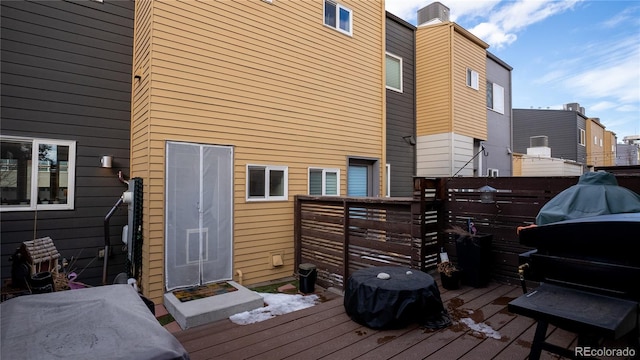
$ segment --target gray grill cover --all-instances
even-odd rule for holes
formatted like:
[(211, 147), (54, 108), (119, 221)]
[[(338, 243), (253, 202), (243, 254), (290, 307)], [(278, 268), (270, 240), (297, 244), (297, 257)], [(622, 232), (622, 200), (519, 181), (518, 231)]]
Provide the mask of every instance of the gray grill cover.
[(7, 300), (0, 304), (1, 328), (0, 342), (1, 346), (0, 359), (134, 359), (138, 360), (151, 359), (189, 359), (189, 355), (175, 337), (160, 325), (138, 294), (130, 285), (118, 284), (98, 287), (23, 296)]
[(606, 172), (589, 172), (580, 176), (578, 183), (568, 188), (557, 195), (541, 208), (536, 218), (536, 225), (542, 225), (567, 220), (609, 214), (640, 212), (640, 195), (626, 188), (619, 186), (614, 174)]

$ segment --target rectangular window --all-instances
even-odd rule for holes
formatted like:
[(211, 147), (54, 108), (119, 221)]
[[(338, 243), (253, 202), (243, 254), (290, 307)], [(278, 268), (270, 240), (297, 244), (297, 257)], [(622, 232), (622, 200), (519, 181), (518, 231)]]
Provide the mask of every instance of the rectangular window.
[(494, 83), (487, 81), (487, 106), (488, 108), (501, 114), (504, 114), (504, 88)]
[(585, 146), (586, 142), (586, 133), (584, 129), (579, 129), (579, 145)]
[(288, 167), (284, 166), (256, 165), (247, 165), (247, 201), (282, 200), (288, 200)]
[(400, 92), (403, 92), (402, 75), (403, 73), (402, 58), (392, 54), (388, 53), (386, 55), (386, 88)]
[(350, 36), (352, 35), (352, 10), (341, 5), (333, 1), (325, 0), (324, 3), (324, 24)]
[(468, 86), (476, 90), (479, 90), (479, 74), (475, 71), (471, 69), (467, 68), (466, 81), (467, 86)]
[(597, 145), (598, 144), (598, 140), (597, 136), (594, 136), (594, 145)]
[(309, 168), (309, 195), (330, 196), (337, 196), (340, 194), (339, 187), (339, 169), (317, 168)]
[(74, 208), (76, 141), (7, 137), (1, 137), (0, 157), (0, 185), (1, 211), (54, 210), (66, 210)]

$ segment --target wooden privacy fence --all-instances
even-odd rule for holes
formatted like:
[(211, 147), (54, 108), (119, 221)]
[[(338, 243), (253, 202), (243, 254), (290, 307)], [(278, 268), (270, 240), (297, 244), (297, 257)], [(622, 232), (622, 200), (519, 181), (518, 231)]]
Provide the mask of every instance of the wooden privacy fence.
[(317, 281), (321, 286), (342, 288), (344, 281), (352, 272), (361, 268), (373, 266), (405, 266), (425, 271), (436, 266), (437, 255), (438, 218), (440, 202), (436, 201), (435, 186), (436, 180), (423, 180), (424, 184), (429, 184), (431, 190), (424, 190), (422, 198), (381, 198), (296, 196), (295, 207), (296, 270), (301, 263), (310, 263), (316, 266), (318, 277)]
[[(500, 281), (517, 282), (518, 254), (531, 249), (519, 244), (516, 228), (522, 225), (532, 224), (542, 206), (560, 192), (577, 183), (579, 177), (566, 177), (426, 178), (415, 177), (413, 198), (371, 198), (296, 196), (295, 207), (295, 235), (296, 269), (300, 263), (310, 263), (316, 266), (319, 286), (342, 288), (344, 280), (354, 271), (364, 267), (390, 265), (404, 266), (427, 271), (434, 269), (437, 263), (439, 248), (444, 247), (453, 261), (457, 261), (455, 237), (445, 231), (455, 226), (465, 227), (469, 218), (479, 232), (493, 235), (490, 260), (492, 277)], [(616, 179), (620, 185), (640, 194), (640, 177), (620, 175)], [(481, 202), (482, 186), (489, 186), (496, 189), (493, 202)]]

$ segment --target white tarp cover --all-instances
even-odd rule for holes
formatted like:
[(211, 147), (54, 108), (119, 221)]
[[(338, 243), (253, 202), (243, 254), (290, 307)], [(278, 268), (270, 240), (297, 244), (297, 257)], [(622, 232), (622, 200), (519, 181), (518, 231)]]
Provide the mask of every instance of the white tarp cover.
[(163, 328), (137, 293), (130, 285), (122, 284), (111, 285), (50, 293), (29, 295), (13, 298), (0, 304), (1, 327), (0, 342), (1, 346), (0, 359), (6, 359), (134, 359), (138, 360), (151, 359), (189, 359), (189, 355), (173, 335)]

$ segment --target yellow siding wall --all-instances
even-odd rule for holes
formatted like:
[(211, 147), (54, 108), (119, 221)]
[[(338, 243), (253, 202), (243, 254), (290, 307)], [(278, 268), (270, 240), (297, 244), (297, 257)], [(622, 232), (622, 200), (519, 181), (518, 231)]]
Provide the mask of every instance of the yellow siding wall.
[[(148, 181), (150, 170), (149, 138), (150, 130), (150, 96), (151, 38), (151, 26), (152, 10), (151, 1), (135, 1), (133, 69), (134, 77), (132, 83), (132, 112), (131, 135), (131, 177), (143, 177), (143, 239), (151, 239), (151, 220), (150, 197), (149, 193), (150, 185)], [(151, 254), (149, 253), (151, 248), (157, 251), (157, 247), (151, 247), (148, 240), (143, 242), (143, 263), (142, 270), (143, 278), (140, 283), (140, 287), (147, 295), (156, 299), (163, 294), (157, 290), (149, 292), (149, 283), (162, 282), (162, 267), (158, 268), (156, 263), (153, 268), (149, 268)]]
[(605, 130), (604, 135), (604, 145), (603, 149), (604, 155), (604, 166), (615, 166), (616, 154), (616, 138), (615, 133), (611, 132), (612, 131)]
[(599, 122), (592, 119), (587, 119), (586, 123), (587, 151), (587, 166), (604, 166), (605, 164), (604, 148), (605, 142), (604, 138), (605, 134), (604, 127)]
[[(438, 134), (451, 132), (483, 140), (487, 140), (486, 97), (486, 45), (455, 23), (448, 22), (418, 28), (416, 32), (416, 122), (417, 136)], [(479, 73), (479, 91), (466, 86), (466, 75), (467, 67)]]
[[(152, 31), (140, 35), (151, 40), (151, 51), (148, 44), (135, 43), (146, 52), (136, 50), (136, 64), (147, 64), (150, 79), (135, 87), (136, 106), (133, 127), (140, 130), (132, 136), (133, 176), (143, 177), (145, 182), (145, 239), (148, 251), (143, 274), (150, 275), (147, 292), (153, 300), (162, 296), (164, 286), (164, 149), (167, 140), (234, 146), (234, 270), (242, 270), (245, 285), (291, 276), (294, 272), (293, 213), (293, 195), (307, 193), (308, 166), (340, 168), (342, 196), (346, 194), (347, 156), (377, 158), (384, 164), (384, 25), (384, 2), (340, 1), (353, 11), (353, 38), (323, 25), (323, 1), (294, 1), (278, 0), (271, 4), (260, 1), (216, 1), (201, 2), (153, 1), (150, 13), (139, 26)], [(285, 165), (289, 167), (289, 201), (246, 203), (246, 164)], [(271, 268), (268, 254), (272, 251), (283, 251), (285, 267)], [(143, 11), (150, 3), (137, 1), (137, 10)], [(146, 164), (138, 163), (138, 159), (146, 159)]]
[[(486, 48), (479, 45), (462, 34), (458, 31), (454, 31), (453, 52), (453, 74), (452, 78), (453, 90), (453, 132), (457, 134), (464, 135), (477, 139), (487, 140), (486, 89)], [(466, 85), (466, 79), (467, 67), (479, 73), (479, 89), (476, 90)]]
[(452, 113), (451, 54), (452, 39), (450, 35), (451, 27), (448, 23), (419, 27), (416, 32), (416, 136), (439, 134), (452, 132)]

